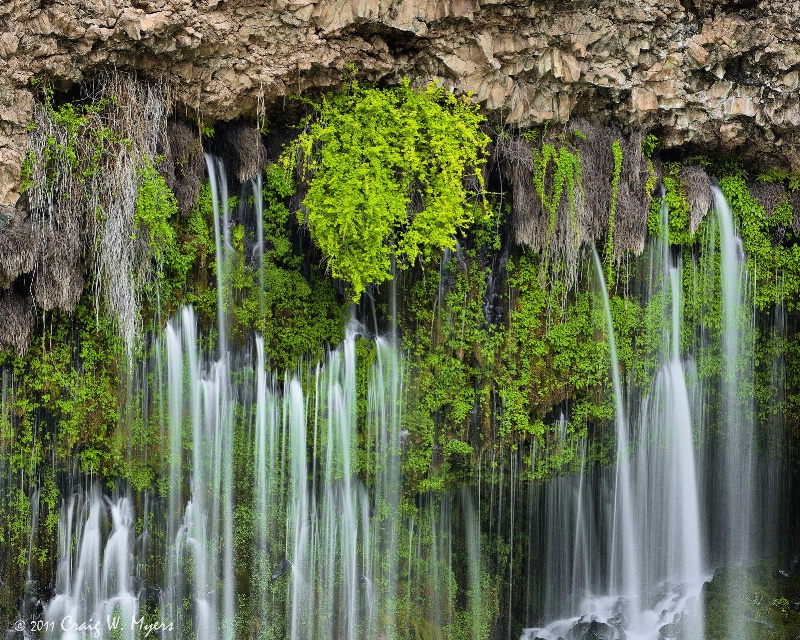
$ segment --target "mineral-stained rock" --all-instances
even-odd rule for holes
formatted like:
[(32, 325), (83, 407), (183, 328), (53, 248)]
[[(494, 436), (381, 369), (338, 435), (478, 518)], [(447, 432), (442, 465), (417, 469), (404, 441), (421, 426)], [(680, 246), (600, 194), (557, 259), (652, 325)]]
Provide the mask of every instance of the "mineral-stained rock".
[(106, 0), (89, 4), (60, 0), (6, 0), (0, 10), (0, 205), (16, 204), (28, 122), (33, 108), (31, 81), (39, 77), (63, 91), (110, 68), (138, 70), (144, 78), (164, 77), (174, 90), (177, 113), (229, 121), (241, 116), (254, 117), (260, 103), (272, 112), (285, 108), (285, 97), (338, 87), (351, 63), (363, 78), (393, 84), (408, 76), (414, 83), (440, 82), (459, 93), (471, 93), (498, 121), (525, 126), (583, 115), (636, 129), (655, 130), (663, 149), (686, 147), (739, 155), (743, 160), (800, 170), (800, 98), (800, 3), (777, 0), (596, 0), (590, 1), (448, 0), (326, 0), (191, 2), (180, 0)]

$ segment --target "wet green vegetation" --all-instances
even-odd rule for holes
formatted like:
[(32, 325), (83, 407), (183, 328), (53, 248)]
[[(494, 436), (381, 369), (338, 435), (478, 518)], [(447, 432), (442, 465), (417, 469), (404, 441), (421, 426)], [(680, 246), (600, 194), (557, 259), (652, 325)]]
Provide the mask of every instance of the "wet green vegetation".
[[(579, 470), (579, 451), (586, 447), (589, 467), (607, 465), (614, 456), (613, 417), (607, 335), (595, 279), (606, 278), (623, 376), (645, 389), (655, 371), (666, 328), (668, 301), (637, 288), (648, 258), (614, 252), (623, 148), (618, 140), (611, 144), (608, 224), (599, 247), (605, 273), (594, 273), (589, 245), (582, 245), (574, 281), (551, 256), (512, 244), (512, 212), (500, 177), (484, 181), (487, 135), (477, 108), (437, 88), (384, 90), (352, 84), (348, 93), (324, 98), (279, 160), (263, 166), (264, 254), (260, 263), (249, 258), (254, 230), (239, 220), (232, 224), (231, 294), (225, 300), (233, 341), (248, 345), (254, 330), (263, 336), (268, 366), (277, 372), (300, 370), (303, 377), (343, 338), (352, 300), (360, 300), (359, 317), (388, 331), (393, 325), (406, 356), (402, 510), (405, 517), (417, 519), (419, 544), (432, 545), (433, 514), (445, 495), (475, 482), (478, 469), (491, 474), (500, 458), (519, 452), (519, 480), (542, 481)], [(0, 351), (4, 393), (0, 410), (1, 539), (5, 578), (0, 587), (0, 622), (13, 621), (26, 567), (43, 581), (52, 580), (59, 500), (68, 473), (96, 479), (110, 488), (167, 491), (162, 469), (167, 449), (158, 411), (143, 412), (144, 397), (131, 397), (132, 380), (144, 370), (136, 363), (158, 357), (152, 337), (185, 304), (197, 310), (204, 345), (210, 352), (215, 344), (216, 258), (211, 191), (206, 182), (189, 214), (183, 215), (153, 156), (138, 169), (134, 232), (147, 248), (148, 276), (138, 281), (142, 332), (129, 352), (97, 280), (88, 279), (74, 310), (38, 310), (33, 338), (24, 355), (8, 347)], [(699, 161), (716, 175), (738, 223), (751, 275), (752, 312), (758, 317), (751, 355), (756, 363), (755, 389), (761, 446), (797, 461), (800, 430), (800, 337), (793, 314), (800, 305), (800, 237), (795, 236), (790, 198), (798, 189), (796, 176), (773, 171), (760, 180), (784, 185), (786, 197), (769, 212), (750, 192), (746, 169), (707, 158)], [(401, 545), (407, 576), (399, 584), (396, 612), (411, 639), (489, 638), (509, 568), (484, 566), (480, 576), (460, 580), (425, 565)], [(696, 377), (707, 384), (710, 404), (716, 401), (712, 383), (720, 373), (720, 354), (707, 346), (721, 330), (718, 267), (714, 264), (715, 220), (711, 213), (691, 232), (691, 209), (679, 162), (660, 167), (669, 217), (669, 240), (683, 264), (684, 320), (681, 350), (697, 347)], [(547, 215), (549, 245), (563, 201), (572, 217), (582, 187), (579, 156), (571, 144), (553, 145), (541, 130), (523, 133), (534, 146), (532, 187)], [(752, 578), (740, 601), (757, 638), (791, 638), (800, 621), (788, 602), (799, 595), (796, 575), (789, 582), (773, 578), (771, 565), (750, 567)], [(45, 149), (47, 171), (70, 162), (89, 180), (101, 166), (106, 147), (126, 143), (98, 131), (95, 146), (85, 149), (78, 134), (106, 104), (55, 107), (47, 92), (45, 106), (66, 134)], [(266, 579), (275, 568), (263, 552), (251, 549), (253, 505), (241, 500), (235, 513), (237, 571), (246, 576), (257, 566), (269, 597), (282, 598), (286, 588)], [(726, 638), (717, 585), (738, 579), (731, 573), (716, 578), (706, 592), (710, 638)], [(253, 486), (254, 471), (244, 430), (236, 443), (237, 493)], [(270, 630), (254, 629), (245, 593), (236, 626), (248, 634), (281, 638), (283, 620), (269, 621)], [(359, 340), (359, 409), (363, 415), (372, 342)], [(652, 198), (647, 223), (650, 236), (661, 234), (660, 197)], [(772, 365), (782, 358), (787, 362), (783, 393), (777, 391)], [(39, 491), (38, 529), (30, 546), (31, 497)], [(252, 191), (231, 199), (230, 210), (252, 210)], [(498, 558), (516, 540), (485, 540)], [(30, 187), (35, 157), (23, 166), (23, 188)], [(361, 451), (360, 475), (375, 476)], [(412, 580), (413, 576), (439, 576), (440, 581)], [(656, 143), (648, 137), (646, 155), (651, 157)], [(783, 312), (791, 318), (777, 329)]]

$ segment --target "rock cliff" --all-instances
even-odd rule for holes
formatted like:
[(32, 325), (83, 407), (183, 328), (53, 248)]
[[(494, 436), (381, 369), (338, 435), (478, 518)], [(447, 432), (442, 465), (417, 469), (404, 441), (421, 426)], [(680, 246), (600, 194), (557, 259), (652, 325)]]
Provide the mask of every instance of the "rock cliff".
[(178, 115), (226, 120), (283, 107), (285, 97), (339, 84), (351, 63), (368, 79), (391, 84), (405, 76), (422, 83), (437, 79), (459, 92), (471, 92), (497, 122), (521, 126), (547, 121), (562, 123), (576, 115), (654, 130), (665, 147), (736, 154), (750, 162), (800, 169), (800, 3), (777, 0), (232, 0), (104, 0), (95, 4), (62, 0), (5, 0), (0, 8), (0, 205), (13, 215), (26, 140), (26, 128), (33, 111), (32, 83), (41, 78), (64, 92), (110, 68), (137, 70), (144, 78), (167, 80)]

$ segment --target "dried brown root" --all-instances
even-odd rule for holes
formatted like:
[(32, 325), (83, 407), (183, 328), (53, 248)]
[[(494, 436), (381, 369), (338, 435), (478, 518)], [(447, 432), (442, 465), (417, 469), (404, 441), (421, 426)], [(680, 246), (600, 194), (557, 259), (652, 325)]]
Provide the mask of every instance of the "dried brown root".
[(782, 183), (764, 183), (752, 182), (747, 185), (750, 195), (763, 207), (765, 217), (770, 218), (776, 206), (787, 200), (788, 194), (786, 189)]
[(584, 205), (580, 221), (581, 243), (592, 243), (604, 236), (608, 227), (611, 198), (611, 182), (614, 166), (614, 159), (612, 151), (612, 144), (620, 136), (615, 129), (594, 124), (584, 120), (575, 120), (570, 123), (570, 131), (580, 133), (576, 138), (576, 145), (580, 153), (581, 173), (584, 196)]
[(515, 241), (518, 245), (525, 246), (539, 252), (543, 250), (547, 226), (547, 222), (541, 202), (536, 193), (533, 183), (534, 157), (534, 147), (532, 143), (516, 135), (501, 136), (497, 141), (495, 151), (512, 183), (513, 194), (512, 207), (512, 225)]
[(83, 289), (85, 268), (81, 261), (82, 248), (75, 237), (61, 236), (51, 229), (44, 228), (42, 231), (39, 243), (39, 258), (32, 287), (35, 302), (38, 307), (46, 311), (60, 309), (71, 312), (77, 304)]
[(20, 356), (24, 355), (30, 343), (35, 321), (34, 306), (30, 297), (19, 295), (12, 291), (0, 290), (0, 316), (3, 320), (0, 324), (0, 345), (14, 348)]
[(255, 125), (235, 122), (221, 128), (218, 133), (220, 146), (219, 152), (225, 165), (237, 182), (243, 182), (257, 175), (263, 168), (266, 163), (267, 153), (262, 140), (261, 132)]
[(790, 204), (792, 208), (792, 222), (791, 229), (794, 234), (800, 236), (800, 189), (798, 189), (790, 196)]
[(14, 222), (0, 231), (0, 288), (9, 288), (17, 277), (33, 270), (37, 251), (38, 238), (32, 226), (30, 219)]
[(623, 155), (623, 159), (617, 198), (614, 231), (614, 253), (616, 261), (620, 261), (625, 253), (631, 252), (638, 255), (643, 251), (647, 234), (647, 223), (651, 197), (646, 187), (649, 174), (647, 160), (644, 154), (642, 145), (645, 133), (642, 129), (620, 138)]
[(178, 202), (179, 211), (183, 215), (188, 215), (195, 207), (199, 198), (200, 188), (205, 176), (205, 167), (202, 143), (199, 132), (180, 120), (171, 120), (167, 126), (166, 144), (163, 155), (163, 159), (158, 168), (168, 186), (174, 193)]
[[(626, 252), (639, 253), (643, 250), (647, 232), (647, 220), (651, 195), (645, 186), (655, 168), (645, 158), (642, 148), (643, 132), (627, 133), (617, 126), (599, 125), (583, 120), (573, 120), (562, 131), (548, 132), (544, 142), (563, 149), (580, 158), (580, 186), (575, 187), (571, 201), (565, 189), (557, 207), (554, 225), (534, 187), (534, 152), (543, 142), (532, 143), (516, 135), (502, 135), (496, 142), (495, 152), (512, 184), (513, 196), (512, 230), (517, 243), (543, 255), (569, 286), (576, 277), (581, 247), (607, 237), (610, 222), (615, 162), (613, 145), (618, 140), (622, 151), (622, 160), (615, 203), (614, 234), (614, 257), (619, 261)], [(552, 169), (548, 169), (544, 179), (545, 190), (549, 193), (553, 185)]]
[(682, 166), (680, 170), (680, 178), (685, 189), (687, 200), (689, 204), (690, 232), (694, 234), (709, 211), (713, 202), (713, 195), (711, 189), (711, 180), (705, 171), (697, 164)]
[(113, 319), (120, 335), (130, 349), (141, 327), (139, 296), (143, 284), (151, 277), (152, 261), (146, 233), (135, 233), (135, 207), (142, 170), (157, 158), (159, 149), (165, 149), (166, 122), (169, 100), (165, 85), (141, 83), (131, 74), (103, 74), (86, 90), (85, 99), (96, 107), (80, 111), (81, 124), (77, 131), (67, 129), (54, 114), (52, 105), (38, 103), (34, 110), (34, 125), (30, 131), (27, 152), (31, 186), (24, 195), (28, 210), (33, 260), (26, 254), (16, 257), (17, 264), (0, 265), (6, 271), (24, 269), (33, 273), (32, 290), (39, 308), (73, 310), (81, 294), (88, 269), (94, 272), (95, 301), (102, 299), (108, 316)]

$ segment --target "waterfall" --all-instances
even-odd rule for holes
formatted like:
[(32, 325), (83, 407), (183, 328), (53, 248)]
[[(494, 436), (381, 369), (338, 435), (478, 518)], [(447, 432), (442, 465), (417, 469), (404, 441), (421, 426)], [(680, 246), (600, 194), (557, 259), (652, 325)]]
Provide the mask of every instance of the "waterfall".
[[(282, 386), (266, 369), (262, 338), (255, 337), (255, 361), (247, 363), (249, 352), (227, 354), (222, 360), (207, 360), (198, 352), (195, 314), (188, 308), (168, 322), (166, 330), (169, 456), (166, 533), (172, 533), (160, 606), (163, 618), (175, 627), (164, 637), (210, 639), (235, 637), (234, 503), (244, 500), (253, 504), (252, 551), (258, 560), (252, 572), (253, 587), (258, 588), (260, 620), (280, 615), (269, 595), (270, 585), (284, 584), (291, 638), (375, 637), (377, 631), (394, 628), (395, 614), (385, 593), (397, 590), (399, 565), (386, 560), (396, 556), (403, 524), (398, 514), (402, 361), (392, 344), (381, 339), (374, 341), (375, 361), (368, 371), (368, 408), (360, 424), (356, 404), (356, 343), (359, 327), (352, 323), (344, 343), (314, 371), (315, 385), (309, 390), (297, 375), (288, 374)], [(104, 617), (115, 612), (129, 623), (139, 615), (141, 597), (132, 586), (138, 550), (133, 546), (133, 505), (127, 496), (110, 501), (95, 487), (86, 497), (77, 493), (61, 506), (57, 594), (47, 609), (47, 619), (101, 620), (104, 637), (110, 637)], [(255, 473), (251, 495), (233, 497), (234, 448), (251, 441)], [(373, 457), (368, 464), (372, 480), (370, 489), (359, 476), (355, 448), (358, 433), (368, 433)], [(466, 516), (471, 533), (470, 561), (479, 566), (480, 549), (473, 506)], [(251, 429), (235, 419), (232, 397), (248, 402)], [(243, 383), (234, 383), (226, 362), (254, 371)], [(471, 565), (471, 599), (479, 601), (480, 571)], [(57, 636), (65, 640), (79, 637), (65, 632)], [(309, 470), (319, 470), (313, 482)]]
[[(673, 625), (689, 638), (703, 638), (703, 610), (700, 594), (707, 573), (700, 514), (700, 496), (691, 400), (681, 353), (681, 269), (672, 266), (667, 236), (668, 212), (662, 198), (661, 222), (664, 233), (652, 250), (650, 281), (660, 283), (650, 294), (662, 303), (665, 322), (659, 368), (648, 391), (643, 395), (638, 420), (632, 433), (628, 424), (609, 297), (598, 253), (593, 252), (608, 340), (615, 414), (617, 456), (614, 472), (587, 477), (582, 473), (558, 479), (544, 487), (547, 552), (548, 559), (544, 579), (553, 584), (546, 607), (551, 618), (568, 615), (545, 626), (525, 630), (523, 639), (556, 640), (560, 637), (594, 637), (581, 634), (596, 633), (596, 637), (622, 637), (622, 631), (629, 640), (653, 640)], [(592, 514), (592, 501), (604, 500), (611, 513), (607, 521)], [(592, 563), (591, 555), (601, 558)]]
[[(149, 337), (153, 351), (137, 366), (133, 392), (154, 435), (145, 453), (160, 460), (161, 474), (143, 490), (127, 479), (102, 487), (91, 477), (57, 479), (62, 492), (52, 600), (39, 604), (31, 575), (36, 543), (32, 533), (22, 567), (29, 571), (20, 617), (46, 621), (45, 639), (77, 640), (86, 636), (130, 640), (145, 636), (143, 626), (155, 621), (163, 639), (395, 640), (408, 636), (450, 640), (521, 637), (525, 640), (592, 639), (705, 638), (704, 585), (714, 573), (783, 549), (766, 499), (786, 491), (786, 465), (759, 456), (753, 395), (755, 320), (741, 243), (722, 191), (714, 189), (717, 216), (709, 222), (702, 251), (708, 262), (692, 271), (697, 256), (669, 244), (670, 213), (662, 197), (658, 235), (650, 240), (638, 290), (654, 344), (646, 375), (630, 370), (615, 298), (596, 249), (585, 267), (592, 280), (590, 328), (602, 350), (603, 374), (612, 382), (596, 429), (609, 431), (575, 436), (571, 402), (559, 403), (547, 417), (547, 435), (501, 448), (480, 428), (476, 402), (464, 441), (474, 446), (478, 469), (464, 469), (463, 485), (437, 486), (438, 464), (456, 464), (442, 454), (447, 432), (435, 416), (420, 429), (405, 385), (414, 378), (400, 346), (396, 290), (389, 295), (390, 327), (379, 336), (378, 323), (349, 321), (341, 344), (328, 347), (319, 362), (301, 358), (287, 370), (275, 371), (266, 337), (234, 331), (232, 278), (242, 263), (231, 241), (227, 178), (219, 160), (207, 154), (216, 252), (216, 326), (202, 323), (191, 306), (181, 308)], [(262, 183), (260, 175), (248, 185), (255, 197), (254, 267), (261, 290), (258, 312), (266, 314)], [(431, 454), (415, 494), (404, 493), (403, 458), (413, 437), (429, 438)], [(684, 318), (698, 284), (689, 282), (692, 274), (717, 288), (703, 303), (719, 314), (719, 326), (698, 331)], [(787, 311), (779, 307), (770, 321), (776, 349), (767, 374), (778, 394), (783, 392)], [(479, 310), (488, 327), (502, 319), (497, 309), (507, 251), (487, 272), (487, 290)], [(465, 272), (467, 250), (457, 246), (442, 256), (435, 306), (443, 311), (454, 285), (453, 257)], [(2, 368), (0, 436), (12, 422), (15, 372)], [(559, 476), (544, 481), (535, 475), (536, 463), (572, 447)], [(36, 530), (45, 491), (30, 482), (30, 529)], [(741, 614), (726, 621), (733, 638), (746, 637)], [(1, 474), (0, 495), (16, 489), (17, 478)], [(716, 361), (720, 373), (700, 380), (697, 370)], [(776, 458), (786, 443), (777, 436), (764, 447)], [(745, 593), (741, 587), (726, 594), (732, 611)]]
[[(78, 640), (85, 637), (85, 630), (94, 633), (95, 628), (106, 637), (110, 637), (112, 629), (119, 632), (124, 640), (134, 640), (135, 634), (131, 622), (138, 617), (138, 599), (134, 591), (131, 559), (133, 536), (133, 510), (128, 498), (122, 497), (113, 500), (103, 497), (96, 488), (86, 492), (77, 493), (62, 505), (59, 521), (59, 558), (56, 581), (57, 594), (46, 608), (43, 618), (49, 629), (59, 633), (62, 640)], [(103, 531), (111, 527), (104, 544)]]
[[(616, 461), (617, 474), (614, 497), (612, 541), (612, 570), (609, 592), (621, 594), (636, 601), (640, 594), (640, 571), (638, 554), (634, 550), (638, 549), (635, 533), (634, 510), (632, 500), (632, 486), (629, 444), (630, 440), (623, 398), (616, 344), (607, 288), (601, 263), (595, 248), (593, 246), (593, 257), (602, 295), (609, 346), (615, 414), (617, 456)], [(616, 567), (620, 567), (621, 580), (615, 573)], [(633, 611), (638, 610), (638, 604), (634, 604)]]
[(741, 563), (751, 559), (751, 538), (752, 516), (750, 508), (753, 502), (754, 428), (752, 409), (752, 396), (747, 395), (752, 379), (752, 364), (746, 356), (751, 350), (742, 340), (751, 339), (750, 315), (743, 301), (744, 257), (740, 240), (735, 234), (733, 218), (730, 208), (719, 187), (713, 186), (713, 191), (720, 232), (720, 273), (722, 296), (723, 333), (722, 338), (722, 426), (725, 442), (727, 525), (725, 540), (728, 563)]

